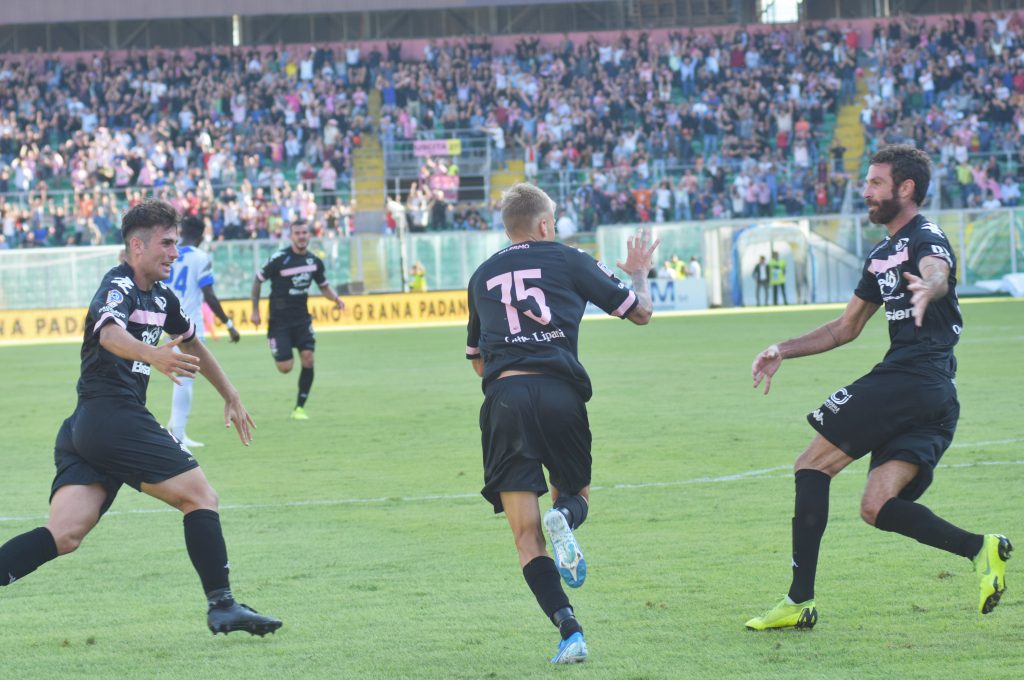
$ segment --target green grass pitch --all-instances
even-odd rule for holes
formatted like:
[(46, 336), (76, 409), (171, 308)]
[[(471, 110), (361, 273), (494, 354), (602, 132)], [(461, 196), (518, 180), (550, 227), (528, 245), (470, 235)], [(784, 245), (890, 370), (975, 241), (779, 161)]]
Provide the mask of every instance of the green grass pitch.
[[(220, 496), (236, 594), (244, 602), (286, 621), (275, 637), (211, 636), (205, 627), (204, 599), (184, 548), (180, 516), (127, 487), (79, 551), (0, 591), (0, 678), (525, 678), (1016, 677), (1024, 665), (1024, 552), (1010, 562), (1007, 594), (993, 615), (976, 612), (977, 587), (969, 562), (862, 524), (857, 512), (867, 461), (857, 462), (833, 482), (831, 516), (819, 565), (819, 624), (812, 632), (750, 633), (742, 623), (778, 601), (788, 585), (793, 460), (812, 436), (803, 416), (829, 393), (866, 372), (888, 347), (884, 320), (877, 314), (858, 341), (835, 352), (785, 363), (767, 397), (751, 388), (750, 361), (767, 344), (802, 333), (838, 314), (837, 309), (795, 310), (657, 318), (645, 329), (612, 320), (584, 323), (579, 353), (593, 380), (594, 486), (591, 519), (577, 534), (588, 560), (588, 583), (570, 595), (587, 635), (592, 658), (580, 668), (550, 668), (557, 638), (522, 579), (508, 527), (480, 497), (479, 383), (463, 356), (465, 330), (455, 327), (319, 334), (309, 422), (289, 421), (298, 374), (278, 375), (263, 337), (246, 335), (239, 346), (210, 343), (257, 421), (256, 442), (247, 449), (223, 426), (221, 401), (205, 381), (199, 380), (189, 435), (208, 444), (196, 454)], [(965, 331), (958, 350), (962, 415), (957, 436), (922, 503), (970, 531), (1007, 533), (1024, 550), (1024, 434), (1020, 409), (1024, 392), (1024, 302), (964, 303)], [(58, 425), (73, 410), (78, 345), (0, 347), (0, 541), (42, 524), (52, 472), (52, 444)], [(169, 413), (171, 383), (156, 373), (150, 382), (150, 407), (162, 422)]]

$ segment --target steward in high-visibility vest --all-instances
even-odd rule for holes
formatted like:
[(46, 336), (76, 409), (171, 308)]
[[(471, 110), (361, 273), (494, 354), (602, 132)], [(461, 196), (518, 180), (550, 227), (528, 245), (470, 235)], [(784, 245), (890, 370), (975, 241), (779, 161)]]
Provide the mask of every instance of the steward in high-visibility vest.
[(786, 261), (780, 258), (777, 251), (772, 251), (772, 258), (768, 263), (770, 284), (772, 292), (772, 304), (778, 305), (779, 292), (781, 291), (783, 303), (788, 305), (785, 283), (786, 279)]

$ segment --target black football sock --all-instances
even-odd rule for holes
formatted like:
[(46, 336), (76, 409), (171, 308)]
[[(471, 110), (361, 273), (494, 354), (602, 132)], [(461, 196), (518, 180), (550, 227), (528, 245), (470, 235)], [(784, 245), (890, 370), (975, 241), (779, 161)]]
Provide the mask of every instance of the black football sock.
[(549, 556), (544, 555), (536, 558), (523, 567), (523, 576), (545, 614), (557, 626), (561, 627), (559, 622), (555, 620), (555, 614), (566, 608), (571, 610), (571, 606), (561, 584), (561, 580), (554, 562)]
[(795, 509), (792, 521), (792, 582), (788, 595), (793, 602), (799, 603), (813, 599), (817, 564), (821, 540), (828, 521), (830, 476), (820, 470), (802, 469), (795, 472)]
[(229, 582), (229, 567), (227, 553), (218, 513), (208, 509), (200, 509), (186, 514), (183, 519), (186, 547), (190, 558), (200, 578), (203, 589), (212, 604), (231, 598)]
[(553, 507), (561, 512), (565, 517), (571, 529), (575, 530), (586, 520), (589, 506), (586, 498), (580, 495), (570, 496), (566, 496), (560, 495), (554, 504)]
[(58, 557), (58, 551), (53, 536), (47, 528), (39, 527), (33, 530), (12, 538), (0, 547), (0, 586), (6, 586), (36, 570), (39, 566)]
[(575, 616), (574, 612), (570, 605), (555, 612), (551, 617), (552, 621), (559, 629), (560, 635), (563, 640), (567, 639), (577, 632), (582, 633), (582, 628)]
[(924, 505), (894, 497), (887, 501), (879, 511), (874, 525), (883, 531), (894, 532), (910, 537), (926, 545), (972, 559), (980, 552), (985, 538), (981, 535), (970, 533), (937, 516)]
[(298, 390), (297, 407), (304, 407), (310, 391), (314, 376), (314, 369), (302, 367), (300, 373), (298, 384)]

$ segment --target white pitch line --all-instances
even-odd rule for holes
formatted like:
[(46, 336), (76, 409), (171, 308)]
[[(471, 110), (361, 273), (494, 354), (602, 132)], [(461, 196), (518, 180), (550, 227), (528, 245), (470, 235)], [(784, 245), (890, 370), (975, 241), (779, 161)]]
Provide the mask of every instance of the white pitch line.
[(1024, 442), (1024, 438), (1010, 438), (1012, 439), (994, 440), (982, 441), (978, 442), (956, 443), (951, 444), (950, 448), (958, 448), (981, 447), (1000, 445)]
[[(427, 495), (287, 501), (253, 504), (226, 504), (221, 506), (221, 510), (253, 510), (295, 507), (322, 507), (357, 504), (362, 505), (396, 502), (419, 502), (439, 500), (460, 500), (480, 497), (478, 493), (459, 493), (455, 494), (433, 494)], [(753, 479), (767, 479), (789, 476), (772, 474), (791, 469), (792, 465), (787, 465), (711, 477), (707, 476), (683, 480), (629, 484), (616, 484), (608, 487), (592, 486), (592, 490), (604, 491), (661, 488), (691, 485), (720, 483)], [(1011, 466), (1024, 465), (1024, 460), (984, 461), (953, 464), (940, 464), (939, 468), (961, 469), (979, 466)], [(159, 507), (109, 511), (104, 516), (123, 516), (178, 512), (174, 508)], [(0, 516), (0, 523), (27, 521), (42, 521), (47, 519), (46, 515), (31, 516)], [(1018, 442), (1022, 439), (1008, 439), (983, 442), (967, 443), (959, 446), (987, 446)]]

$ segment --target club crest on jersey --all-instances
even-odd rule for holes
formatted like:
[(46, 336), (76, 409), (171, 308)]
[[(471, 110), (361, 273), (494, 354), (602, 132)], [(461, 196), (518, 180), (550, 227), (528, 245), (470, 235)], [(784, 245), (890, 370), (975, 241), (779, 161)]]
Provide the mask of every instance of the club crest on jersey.
[(115, 305), (119, 304), (123, 302), (124, 298), (121, 292), (117, 290), (110, 290), (106, 297), (105, 305)]
[(887, 298), (891, 297), (896, 289), (900, 284), (900, 277), (898, 269), (894, 268), (888, 270), (883, 274), (876, 276), (880, 291), (883, 297)]
[(166, 310), (166, 299), (160, 296), (154, 296), (153, 299), (162, 312)]
[(907, 246), (909, 242), (909, 238), (900, 238), (894, 245), (894, 252), (899, 252), (903, 250)]
[(116, 277), (111, 280), (111, 283), (119, 288), (126, 294), (133, 288), (134, 284), (131, 278), (127, 277)]
[(150, 327), (145, 331), (141, 333), (141, 340), (147, 344), (156, 345), (163, 330), (159, 327)]

